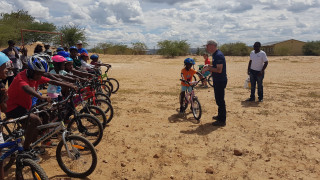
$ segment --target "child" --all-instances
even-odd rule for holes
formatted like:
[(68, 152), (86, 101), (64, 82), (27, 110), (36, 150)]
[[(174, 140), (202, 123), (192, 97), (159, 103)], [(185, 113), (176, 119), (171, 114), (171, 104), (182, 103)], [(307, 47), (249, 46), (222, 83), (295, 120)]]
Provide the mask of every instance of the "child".
[[(210, 65), (210, 60), (208, 56), (209, 55), (205, 53), (204, 55), (203, 53), (203, 57), (205, 61), (204, 63), (205, 65), (200, 68), (200, 65), (199, 68), (199, 72), (201, 72), (202, 68), (205, 66)], [(205, 88), (208, 88), (207, 81), (205, 78), (202, 82), (202, 86)], [(211, 74), (210, 71), (208, 71), (204, 73), (203, 76), (206, 77)]]
[(96, 54), (94, 54), (90, 56), (91, 61), (92, 60), (90, 64), (96, 66), (105, 66), (109, 68), (112, 66), (109, 64), (105, 64), (100, 61), (102, 60), (99, 60), (99, 56)]
[[(6, 62), (10, 61), (9, 60), (9, 59), (4, 53), (0, 52), (0, 79), (6, 79), (7, 73)], [(6, 110), (6, 102), (8, 98), (7, 91), (5, 88), (5, 86), (0, 82), (0, 112), (5, 112)], [(3, 161), (1, 161), (0, 164), (0, 179), (4, 179), (4, 172), (3, 165)], [(0, 129), (0, 144), (5, 142), (4, 141), (2, 134), (2, 129)], [(1, 121), (1, 117), (0, 115), (0, 119)], [(1, 157), (1, 153), (0, 151), (0, 155)]]
[[(186, 67), (181, 70), (181, 75), (182, 79), (187, 81), (190, 82), (191, 82), (192, 79), (194, 74), (198, 74), (200, 78), (201, 76), (203, 79), (203, 77), (200, 73), (191, 68), (195, 63), (194, 59), (190, 58), (188, 58), (184, 60), (184, 66)], [(183, 103), (185, 96), (185, 91), (191, 92), (192, 90), (192, 89), (189, 84), (187, 84), (183, 82), (181, 82), (181, 86), (180, 101), (180, 113), (184, 113)]]
[(89, 57), (87, 53), (83, 52), (83, 54), (82, 52), (80, 56), (81, 62), (81, 68), (82, 70), (86, 70), (86, 71), (94, 73), (94, 70), (95, 66), (88, 63), (87, 63), (89, 59)]

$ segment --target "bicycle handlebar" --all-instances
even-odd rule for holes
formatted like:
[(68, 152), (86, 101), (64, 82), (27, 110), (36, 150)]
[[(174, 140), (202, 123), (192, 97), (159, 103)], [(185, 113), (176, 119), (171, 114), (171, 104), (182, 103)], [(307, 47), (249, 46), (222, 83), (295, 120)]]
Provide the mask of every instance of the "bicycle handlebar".
[(199, 82), (204, 80), (206, 78), (204, 78), (200, 79), (201, 80), (191, 82), (181, 79), (179, 80), (193, 87), (195, 87)]

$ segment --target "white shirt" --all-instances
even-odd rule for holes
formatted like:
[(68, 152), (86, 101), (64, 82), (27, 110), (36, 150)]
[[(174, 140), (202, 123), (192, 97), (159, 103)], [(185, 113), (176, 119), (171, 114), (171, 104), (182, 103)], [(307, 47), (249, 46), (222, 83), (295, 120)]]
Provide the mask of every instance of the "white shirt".
[(90, 69), (94, 68), (94, 66), (90, 64), (83, 60), (81, 60), (81, 69), (87, 70)]
[(263, 69), (264, 63), (268, 61), (266, 54), (264, 51), (260, 50), (260, 52), (256, 53), (255, 53), (254, 49), (250, 54), (250, 60), (252, 60), (251, 67), (249, 67), (253, 70), (257, 71), (261, 71)]

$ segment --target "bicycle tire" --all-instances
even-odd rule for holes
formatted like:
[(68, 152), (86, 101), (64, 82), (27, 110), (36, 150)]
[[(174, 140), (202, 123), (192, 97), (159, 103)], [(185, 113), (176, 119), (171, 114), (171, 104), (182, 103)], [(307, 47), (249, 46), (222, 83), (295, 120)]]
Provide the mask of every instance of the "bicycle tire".
[(213, 86), (213, 80), (211, 74), (207, 79), (208, 83), (212, 88)]
[(110, 104), (111, 102), (111, 100), (109, 96), (101, 92), (97, 93), (95, 93), (95, 97), (98, 99), (104, 99), (108, 101)]
[(77, 135), (87, 138), (87, 140), (95, 146), (97, 146), (100, 142), (103, 136), (103, 127), (99, 120), (95, 117), (89, 114), (80, 114), (72, 119), (68, 124), (67, 129), (74, 134)]
[(106, 124), (110, 123), (110, 122), (112, 119), (114, 114), (114, 110), (111, 104), (111, 103), (108, 102), (108, 101), (101, 99), (97, 99), (95, 100), (96, 106), (97, 106), (101, 108), (105, 113), (107, 118), (107, 122)]
[(110, 85), (106, 84), (106, 81), (103, 81), (103, 84), (100, 85), (101, 89), (101, 91), (99, 92), (107, 94), (109, 97), (111, 96), (113, 87), (111, 86), (110, 88)]
[[(35, 162), (31, 159), (22, 159), (21, 165), (18, 166), (22, 166), (20, 168), (16, 168), (16, 178), (18, 179), (22, 179), (29, 180), (27, 179), (44, 180), (49, 180), (49, 179), (45, 172), (41, 167), (40, 165)], [(29, 169), (26, 169), (26, 167), (29, 167), (32, 173), (31, 175), (30, 173), (30, 178), (28, 175), (27, 177), (25, 176), (29, 174)], [(21, 168), (23, 169), (20, 169)]]
[[(113, 88), (112, 93), (116, 93), (119, 89), (119, 84), (118, 80), (117, 80), (114, 78), (108, 78), (109, 82), (113, 85)], [(112, 81), (114, 82), (111, 82)]]
[[(56, 158), (58, 163), (60, 167), (68, 176), (78, 178), (84, 178), (90, 175), (95, 169), (97, 165), (97, 154), (95, 150), (93, 145), (86, 139), (84, 137), (73, 135), (71, 135), (66, 137), (66, 145), (65, 147), (63, 140), (60, 141), (57, 147), (56, 152)], [(80, 172), (78, 172), (74, 171), (74, 169), (78, 170), (78, 168), (75, 168), (79, 165), (81, 167), (89, 167), (84, 170)], [(71, 159), (66, 151), (66, 147), (66, 146), (72, 151), (70, 152), (74, 159)], [(86, 157), (87, 154), (91, 159), (92, 160), (84, 160)], [(67, 167), (67, 162), (71, 162), (71, 166)], [(66, 156), (66, 160), (64, 160), (65, 155)], [(62, 147), (64, 147), (65, 152), (62, 148)], [(77, 141), (78, 143), (75, 142)], [(87, 153), (82, 153), (85, 152)]]
[(192, 113), (195, 119), (197, 119), (199, 121), (201, 117), (202, 113), (201, 105), (198, 99), (196, 98), (193, 99)]
[(84, 107), (82, 107), (84, 108), (80, 110), (80, 113), (84, 113), (92, 115), (98, 119), (103, 126), (103, 128), (105, 128), (107, 123), (107, 120), (106, 116), (104, 112), (104, 111), (100, 108), (96, 106), (91, 105)]

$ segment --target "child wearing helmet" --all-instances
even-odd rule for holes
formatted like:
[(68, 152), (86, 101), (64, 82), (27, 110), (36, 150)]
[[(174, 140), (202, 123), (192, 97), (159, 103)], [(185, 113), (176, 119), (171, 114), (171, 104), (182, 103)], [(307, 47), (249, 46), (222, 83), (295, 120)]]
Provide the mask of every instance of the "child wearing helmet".
[(105, 66), (109, 68), (112, 66), (109, 64), (105, 64), (101, 62), (103, 61), (99, 60), (99, 56), (96, 54), (94, 54), (90, 56), (91, 61), (92, 60), (90, 64), (96, 66), (100, 66), (98, 67), (103, 66)]
[(66, 58), (67, 60), (67, 62), (65, 64), (65, 70), (68, 74), (68, 76), (70, 76), (74, 78), (79, 78), (81, 80), (85, 81), (88, 80), (84, 78), (89, 78), (94, 77), (94, 75), (86, 72), (77, 70), (73, 68), (73, 66), (74, 62), (72, 58), (68, 57), (70, 58)]
[[(203, 78), (203, 76), (198, 72), (193, 69), (192, 68), (192, 67), (195, 63), (194, 59), (190, 58), (186, 58), (184, 61), (184, 66), (185, 66), (181, 71), (181, 78), (186, 81), (191, 82), (192, 79), (194, 74), (198, 74), (199, 76)], [(183, 101), (185, 97), (185, 91), (191, 92), (192, 90), (192, 88), (187, 84), (183, 82), (181, 82), (181, 86), (180, 101), (180, 113), (184, 113), (184, 108), (182, 107), (183, 105)]]
[[(28, 69), (21, 72), (16, 76), (8, 90), (8, 97), (6, 115), (7, 118), (17, 118), (23, 116), (28, 113), (31, 108), (32, 102), (32, 96), (36, 97), (41, 100), (44, 100), (50, 102), (52, 98), (43, 96), (37, 93), (37, 89), (40, 84), (48, 83), (67, 87), (77, 89), (77, 87), (72, 84), (54, 80), (42, 76), (48, 71), (48, 65), (46, 61), (41, 58), (35, 56), (31, 56), (28, 60)], [(23, 120), (22, 124), (23, 124), (25, 131), (25, 141), (23, 146), (26, 151), (30, 150), (30, 144), (36, 140), (39, 132), (35, 127), (36, 127), (42, 124), (42, 120), (38, 116), (34, 114), (30, 114), (28, 119)]]
[[(3, 84), (1, 82), (0, 84), (0, 112), (5, 112), (6, 110), (6, 102), (8, 98), (7, 91), (7, 90)], [(0, 79), (6, 79), (7, 73), (6, 62), (10, 61), (9, 60), (9, 59), (4, 53), (0, 52)], [(0, 165), (0, 179), (4, 179), (4, 174), (3, 163), (1, 160)], [(2, 131), (0, 128), (0, 143), (4, 143), (3, 134), (2, 136)], [(1, 117), (0, 115), (0, 119), (1, 121)], [(0, 151), (0, 155), (1, 157), (1, 153)]]
[(76, 69), (80, 69), (81, 67), (81, 61), (78, 55), (78, 51), (77, 47), (73, 46), (72, 45), (69, 49), (70, 53), (70, 56), (73, 60), (73, 67)]
[(85, 70), (89, 72), (94, 72), (94, 70), (95, 66), (88, 63), (87, 63), (89, 59), (89, 57), (87, 53), (83, 52), (83, 54), (82, 52), (80, 56), (81, 62), (81, 69)]

